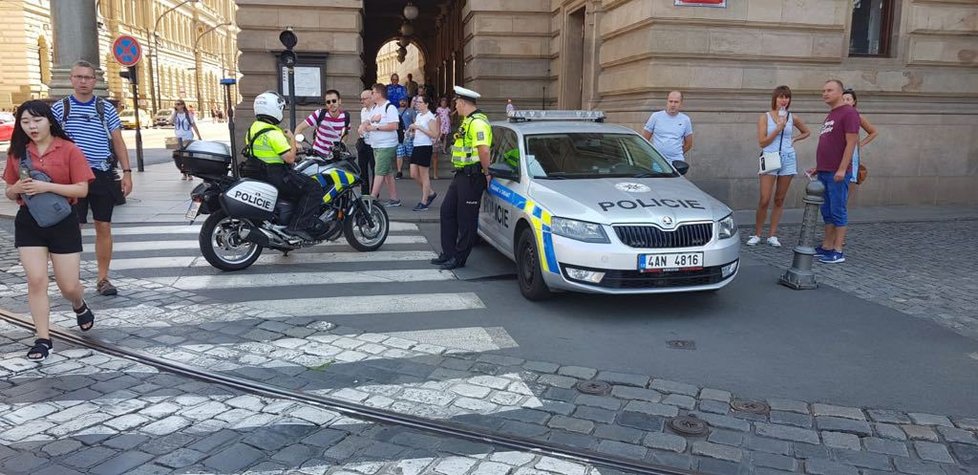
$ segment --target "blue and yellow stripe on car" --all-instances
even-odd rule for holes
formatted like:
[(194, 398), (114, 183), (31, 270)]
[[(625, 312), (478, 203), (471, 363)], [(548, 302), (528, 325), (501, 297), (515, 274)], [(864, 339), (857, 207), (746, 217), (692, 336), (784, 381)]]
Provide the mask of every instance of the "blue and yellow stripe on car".
[(346, 188), (356, 184), (356, 175), (340, 169), (332, 169), (324, 173), (315, 175), (315, 178), (324, 189), (330, 186), (330, 184), (325, 177), (328, 176), (332, 182), (332, 188), (323, 196), (323, 203), (329, 203), (338, 196)]
[(541, 206), (533, 201), (498, 183), (494, 180), (490, 184), (489, 190), (490, 194), (524, 212), (533, 230), (537, 243), (537, 249), (542, 250), (543, 257), (540, 261), (543, 272), (559, 274), (559, 268), (555, 254), (551, 229), (552, 214)]

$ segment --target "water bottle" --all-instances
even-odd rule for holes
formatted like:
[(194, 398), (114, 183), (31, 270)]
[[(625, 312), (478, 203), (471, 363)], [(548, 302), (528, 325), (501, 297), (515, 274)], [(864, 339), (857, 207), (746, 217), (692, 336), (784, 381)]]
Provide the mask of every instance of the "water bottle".
[(778, 116), (781, 118), (783, 118), (787, 116), (787, 111), (784, 107), (780, 107), (778, 111)]

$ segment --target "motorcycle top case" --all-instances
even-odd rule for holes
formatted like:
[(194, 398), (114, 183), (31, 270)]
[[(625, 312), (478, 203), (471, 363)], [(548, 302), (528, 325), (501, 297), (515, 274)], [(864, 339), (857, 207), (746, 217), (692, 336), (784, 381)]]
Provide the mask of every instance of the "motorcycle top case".
[(225, 143), (210, 141), (194, 141), (185, 147), (174, 151), (173, 156), (174, 163), (181, 172), (199, 175), (228, 175), (232, 158), (229, 147)]
[(276, 204), (278, 191), (273, 185), (248, 178), (237, 181), (221, 195), (221, 205), (230, 217), (258, 220), (268, 220), (272, 218)]

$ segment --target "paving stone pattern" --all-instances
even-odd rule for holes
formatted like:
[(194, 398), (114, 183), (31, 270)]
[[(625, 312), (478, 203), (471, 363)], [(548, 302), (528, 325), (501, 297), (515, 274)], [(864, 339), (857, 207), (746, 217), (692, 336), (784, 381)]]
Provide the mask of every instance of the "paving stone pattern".
[(56, 351), (46, 362), (24, 364), (21, 356), (32, 336), (29, 332), (4, 322), (0, 326), (0, 474), (154, 474), (177, 473), (353, 474), (561, 474), (600, 475), (593, 467), (565, 460), (514, 451), (498, 450), (489, 445), (435, 436), (396, 426), (370, 423), (342, 416), (338, 413), (286, 400), (262, 398), (164, 373), (143, 364), (56, 342)]
[[(850, 226), (846, 238), (845, 263), (834, 265), (815, 263), (818, 282), (822, 285), (829, 285), (866, 300), (878, 303), (915, 317), (931, 320), (964, 336), (978, 339), (978, 273), (978, 258), (974, 237), (978, 231), (978, 219), (946, 222), (857, 224)], [(799, 226), (783, 226), (778, 228), (783, 248), (760, 245), (752, 247), (742, 246), (742, 252), (751, 257), (781, 268), (790, 266), (793, 247), (798, 243)]]
[[(318, 319), (257, 310), (240, 305), (221, 303), (154, 283), (119, 276), (113, 280), (124, 291), (116, 298), (93, 297), (89, 300), (99, 317), (93, 337), (206, 369), (366, 405), (526, 437), (709, 473), (773, 473), (777, 471), (817, 473), (964, 473), (978, 471), (978, 419), (972, 414), (961, 417), (905, 413), (884, 408), (854, 408), (822, 403), (768, 399), (772, 413), (763, 415), (734, 412), (728, 403), (738, 397), (718, 388), (705, 388), (643, 375), (631, 375), (483, 353), (471, 353), (343, 327)], [(154, 419), (95, 420), (92, 424), (128, 434), (132, 427), (148, 428), (151, 434), (192, 431), (198, 418), (213, 416), (239, 427), (266, 426), (286, 404), (243, 395), (228, 396), (223, 389), (197, 383), (168, 381), (169, 375), (158, 375), (148, 392), (195, 402), (191, 408), (175, 400), (156, 401), (136, 414)], [(8, 251), (0, 265), (9, 270), (0, 276), (0, 307), (25, 311), (23, 278)], [(99, 382), (71, 389), (82, 394), (124, 390), (120, 385), (139, 384), (137, 377), (116, 370), (94, 373)], [(682, 437), (668, 429), (668, 418), (689, 414), (707, 422), (713, 431), (704, 437)], [(574, 389), (577, 383), (588, 378), (613, 382), (610, 395), (585, 395)], [(19, 353), (25, 352), (24, 344), (14, 344), (0, 366), (0, 371), (29, 371)], [(258, 461), (255, 445), (235, 442), (231, 456), (215, 459), (221, 464), (246, 459)], [(51, 319), (69, 329), (75, 320), (65, 304), (59, 303)], [(464, 461), (446, 462), (444, 473), (479, 473)], [(31, 432), (62, 431), (44, 415), (37, 417)], [(329, 424), (331, 419), (298, 409), (313, 424)], [(354, 454), (347, 445), (329, 440), (333, 454)], [(269, 444), (285, 439), (264, 433), (250, 440)], [(209, 457), (216, 456), (214, 447), (187, 447)], [(95, 267), (85, 264), (82, 278), (92, 281)], [(50, 412), (44, 403), (31, 405), (33, 411)], [(29, 402), (50, 401), (43, 391)], [(180, 452), (179, 457), (194, 458), (194, 452)]]

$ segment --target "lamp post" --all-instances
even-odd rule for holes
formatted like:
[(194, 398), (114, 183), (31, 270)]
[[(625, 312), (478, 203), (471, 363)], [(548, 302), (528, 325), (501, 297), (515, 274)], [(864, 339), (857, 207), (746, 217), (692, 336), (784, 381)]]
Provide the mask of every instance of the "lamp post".
[(233, 24), (230, 22), (226, 22), (212, 26), (200, 33), (195, 39), (193, 43), (194, 56), (195, 60), (195, 94), (197, 101), (197, 111), (202, 114), (204, 110), (202, 97), (200, 91), (201, 72), (202, 66), (198, 44), (200, 40), (203, 36), (216, 29), (223, 26), (229, 26)]
[(166, 10), (157, 17), (155, 21), (152, 33), (152, 50), (148, 56), (150, 71), (149, 78), (151, 83), (150, 87), (153, 92), (153, 100), (151, 104), (154, 117), (160, 106), (160, 102), (159, 98), (160, 92), (159, 82), (156, 76), (158, 72), (156, 68), (156, 61), (154, 58), (158, 53), (159, 49), (158, 42), (158, 29), (160, 21), (169, 13), (188, 3), (195, 3), (200, 0), (183, 0), (172, 7)]

